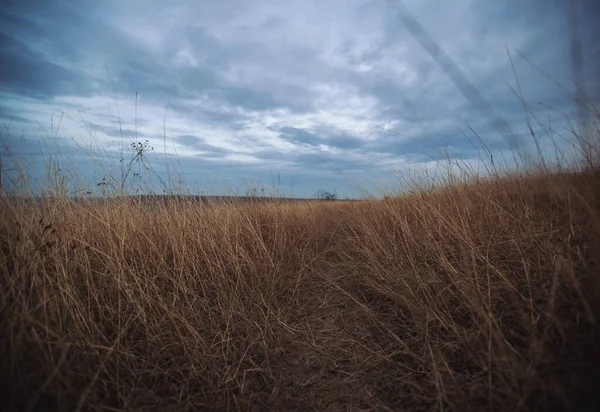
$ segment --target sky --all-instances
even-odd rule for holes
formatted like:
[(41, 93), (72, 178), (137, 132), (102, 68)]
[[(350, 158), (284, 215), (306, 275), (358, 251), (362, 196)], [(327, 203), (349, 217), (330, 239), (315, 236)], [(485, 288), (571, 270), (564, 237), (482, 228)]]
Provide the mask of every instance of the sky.
[[(533, 123), (543, 152), (565, 154), (572, 145), (563, 129), (575, 112), (569, 3), (563, 0), (286, 0), (201, 0), (187, 1), (131, 0), (84, 2), (56, 0), (0, 0), (0, 124), (4, 158), (27, 159), (31, 174), (43, 174), (41, 164), (60, 153), (93, 185), (102, 180), (114, 183), (122, 178), (121, 169), (131, 166), (130, 182), (139, 174), (158, 176), (172, 189), (179, 180), (194, 191), (245, 193), (257, 187), (278, 187), (289, 196), (310, 197), (321, 189), (351, 198), (384, 190), (408, 170), (434, 170), (447, 158), (478, 170), (493, 155), (495, 159), (512, 158), (511, 152), (533, 153), (534, 145), (526, 121)], [(580, 0), (575, 15), (582, 46), (583, 78), (588, 101), (596, 102), (600, 85), (599, 29), (592, 23), (600, 18), (600, 8), (595, 0)], [(142, 159), (151, 169), (136, 169), (134, 143), (147, 141), (149, 145)]]

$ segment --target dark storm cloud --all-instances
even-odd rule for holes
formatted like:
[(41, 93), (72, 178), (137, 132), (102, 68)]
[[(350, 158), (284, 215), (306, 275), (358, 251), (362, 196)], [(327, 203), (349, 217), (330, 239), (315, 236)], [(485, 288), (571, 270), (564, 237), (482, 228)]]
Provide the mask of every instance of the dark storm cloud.
[(0, 34), (0, 90), (27, 95), (34, 97), (47, 98), (60, 93), (80, 93), (86, 90), (86, 84), (83, 77), (79, 74), (54, 63), (42, 59), (39, 54), (26, 43), (12, 37), (2, 30)]

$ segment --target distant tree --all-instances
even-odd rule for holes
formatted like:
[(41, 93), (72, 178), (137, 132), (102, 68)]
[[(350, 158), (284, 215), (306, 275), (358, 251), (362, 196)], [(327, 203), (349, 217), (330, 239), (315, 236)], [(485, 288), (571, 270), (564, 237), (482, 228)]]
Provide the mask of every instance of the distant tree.
[(322, 200), (332, 201), (338, 199), (338, 197), (335, 190), (331, 192), (324, 190), (319, 190), (316, 194), (316, 198)]

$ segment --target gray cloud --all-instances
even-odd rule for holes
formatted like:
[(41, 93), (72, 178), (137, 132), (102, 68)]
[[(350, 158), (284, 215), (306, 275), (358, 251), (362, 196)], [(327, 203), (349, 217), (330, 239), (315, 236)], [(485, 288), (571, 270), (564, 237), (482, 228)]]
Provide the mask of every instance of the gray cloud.
[(41, 59), (39, 55), (25, 43), (17, 39), (10, 37), (6, 32), (0, 32), (0, 52), (2, 56), (0, 63), (0, 90), (43, 98), (60, 93), (80, 93), (85, 91), (86, 87), (85, 83), (80, 75), (51, 62)]
[(176, 136), (175, 140), (179, 143), (183, 145), (194, 149), (203, 152), (202, 158), (206, 157), (206, 155), (212, 158), (222, 158), (232, 151), (230, 151), (221, 147), (212, 145), (208, 143), (200, 137), (189, 135)]
[(312, 146), (317, 146), (324, 141), (318, 137), (318, 136), (311, 132), (296, 128), (292, 127), (284, 127), (279, 130), (281, 138), (291, 143), (302, 144)]
[[(4, 2), (0, 17), (0, 122), (32, 137), (33, 133), (94, 144), (109, 151), (118, 149), (122, 134), (127, 142), (137, 137), (150, 140), (152, 145), (173, 155), (176, 151), (189, 179), (220, 173), (225, 181), (251, 176), (268, 181), (277, 171), (311, 192), (327, 175), (330, 183), (355, 194), (347, 179), (358, 181), (363, 177), (388, 176), (391, 167), (415, 165), (448, 156), (457, 159), (478, 160), (484, 145), (496, 155), (510, 150), (510, 143), (485, 116), (481, 101), (488, 102), (495, 115), (505, 121), (521, 150), (534, 150), (524, 122), (525, 112), (517, 94), (522, 93), (531, 116), (543, 123), (566, 124), (563, 114), (573, 113), (568, 4), (559, 0), (523, 2), (512, 0), (491, 3), (485, 0), (435, 1), (404, 0), (407, 9), (459, 70), (468, 87), (425, 50), (403, 15), (398, 2), (380, 0), (267, 2), (234, 0), (218, 3), (210, 1), (183, 1), (168, 5), (157, 0), (110, 1), (82, 5), (64, 0)], [(600, 32), (594, 23), (600, 15), (596, 2), (581, 2), (579, 23), (588, 96), (596, 99), (600, 90), (600, 49), (595, 40)], [(480, 134), (481, 141), (463, 132), (468, 124)], [(12, 137), (8, 141), (20, 153), (28, 149)], [(551, 140), (542, 138), (545, 150), (553, 148)], [(512, 69), (506, 51), (512, 54), (516, 74)], [(475, 88), (481, 99), (464, 92)], [(61, 117), (60, 133), (53, 133)]]

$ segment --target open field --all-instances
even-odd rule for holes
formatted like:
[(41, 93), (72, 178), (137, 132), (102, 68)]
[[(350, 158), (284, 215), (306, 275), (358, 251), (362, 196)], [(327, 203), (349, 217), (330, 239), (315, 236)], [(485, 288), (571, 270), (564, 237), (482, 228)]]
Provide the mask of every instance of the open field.
[(600, 1), (417, 1), (269, 1), (87, 1), (5, 1), (0, 7), (0, 412), (391, 411), (600, 412), (600, 5)]
[(206, 208), (201, 202), (141, 202), (79, 203), (62, 197), (34, 204), (4, 198), (0, 204), (0, 363), (2, 398), (8, 410), (362, 410), (592, 410), (600, 404), (594, 383), (600, 378), (600, 343), (597, 336), (600, 313), (600, 174), (584, 170), (576, 173), (533, 173), (451, 184), (438, 190), (363, 202), (231, 203)]

